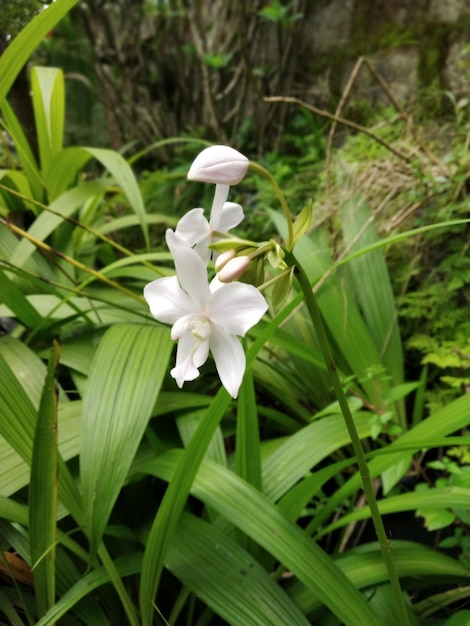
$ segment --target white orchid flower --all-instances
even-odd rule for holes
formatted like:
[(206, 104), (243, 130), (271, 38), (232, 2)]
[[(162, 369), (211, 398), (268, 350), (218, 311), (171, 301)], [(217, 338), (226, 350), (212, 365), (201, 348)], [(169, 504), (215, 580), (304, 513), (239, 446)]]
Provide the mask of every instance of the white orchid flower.
[(199, 255), (207, 265), (211, 257), (212, 252), (208, 246), (217, 239), (217, 233), (227, 233), (230, 229), (235, 227), (242, 221), (244, 216), (242, 207), (238, 204), (226, 201), (229, 189), (229, 185), (217, 183), (209, 221), (204, 216), (204, 212), (202, 208), (196, 208), (191, 210), (180, 219), (174, 232), (190, 246), (194, 248)]
[(215, 145), (202, 150), (192, 164), (188, 173), (188, 179), (191, 180), (216, 184), (231, 185), (237, 184), (245, 177), (249, 164), (249, 160), (242, 154), (233, 148), (228, 146), (220, 145)]
[(149, 283), (144, 289), (144, 296), (150, 308), (151, 314), (160, 322), (172, 324), (171, 338), (178, 341), (175, 367), (170, 372), (181, 389), (185, 381), (194, 380), (199, 374), (199, 368), (205, 363), (211, 351), (222, 384), (233, 398), (237, 397), (246, 366), (246, 358), (238, 336), (243, 337), (249, 329), (259, 321), (268, 308), (266, 301), (259, 291), (251, 285), (239, 283), (222, 284), (216, 278), (208, 285), (205, 264), (195, 250), (169, 229), (166, 234), (166, 240), (175, 262), (176, 276), (162, 278)]

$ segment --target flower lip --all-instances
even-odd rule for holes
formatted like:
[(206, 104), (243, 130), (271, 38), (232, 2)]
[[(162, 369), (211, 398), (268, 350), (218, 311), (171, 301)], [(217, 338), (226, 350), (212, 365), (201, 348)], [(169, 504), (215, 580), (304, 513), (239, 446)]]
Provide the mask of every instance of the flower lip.
[(249, 160), (242, 154), (233, 148), (225, 145), (214, 145), (205, 149), (196, 157), (191, 166), (187, 176), (189, 180), (216, 184), (233, 185), (237, 184), (245, 177), (249, 164)]

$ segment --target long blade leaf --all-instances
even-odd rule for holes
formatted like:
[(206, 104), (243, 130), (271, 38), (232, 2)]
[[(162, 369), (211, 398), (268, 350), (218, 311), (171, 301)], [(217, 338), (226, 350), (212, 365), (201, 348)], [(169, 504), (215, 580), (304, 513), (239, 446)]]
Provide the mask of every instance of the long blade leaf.
[(54, 341), (49, 360), (45, 383), (39, 409), (32, 454), (30, 492), (29, 520), (30, 524), (30, 546), (33, 569), (36, 601), (39, 615), (44, 615), (55, 602), (55, 552), (57, 501), (57, 470), (58, 466), (57, 433), (57, 415), (58, 393), (55, 382), (55, 376), (59, 358), (59, 344)]
[(17, 76), (30, 57), (34, 50), (59, 21), (65, 16), (79, 0), (56, 0), (45, 10), (40, 12), (17, 36), (9, 45), (0, 58), (0, 103), (3, 101)]
[(80, 456), (81, 482), (87, 531), (90, 539), (92, 555), (97, 550), (114, 504), (121, 489), (156, 402), (162, 381), (167, 369), (172, 343), (167, 329), (152, 325), (119, 324), (109, 329), (102, 340), (93, 361), (83, 401), (81, 452)]

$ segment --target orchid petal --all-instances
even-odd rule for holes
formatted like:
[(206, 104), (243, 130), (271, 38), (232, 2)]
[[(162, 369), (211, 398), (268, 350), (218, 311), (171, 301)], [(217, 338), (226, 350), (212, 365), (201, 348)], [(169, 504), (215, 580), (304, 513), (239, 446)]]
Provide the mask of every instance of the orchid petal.
[(242, 222), (244, 215), (242, 207), (238, 204), (230, 202), (226, 202), (223, 206), (222, 210), (218, 218), (217, 223), (214, 223), (212, 215), (211, 216), (211, 221), (210, 225), (212, 230), (226, 233), (231, 229), (237, 226)]
[(204, 212), (202, 208), (195, 208), (186, 213), (178, 222), (175, 230), (175, 234), (188, 244), (190, 246), (191, 246), (210, 236), (210, 224), (204, 216)]
[(249, 164), (248, 159), (238, 151), (228, 146), (220, 145), (214, 145), (203, 150), (196, 158), (191, 166), (187, 176), (189, 180), (218, 184), (234, 185), (239, 183), (245, 177)]
[(211, 322), (215, 323), (219, 326), (227, 333), (244, 336), (247, 331), (259, 321), (268, 308), (268, 304), (263, 296), (254, 286), (242, 283), (229, 283), (217, 288), (213, 291), (211, 282), (211, 289), (212, 293), (207, 306), (207, 314)]
[[(209, 297), (209, 290), (207, 280), (206, 266), (200, 256), (186, 243), (181, 239), (169, 228), (166, 232), (166, 241), (174, 260), (176, 272), (181, 287), (194, 301), (194, 303), (200, 307), (204, 307)], [(193, 305), (193, 312), (195, 312)]]
[(200, 241), (194, 246), (194, 250), (202, 260), (206, 267), (207, 266), (213, 254), (213, 252), (209, 247), (212, 241), (211, 234)]
[(234, 335), (228, 334), (213, 323), (210, 341), (210, 349), (212, 353), (218, 374), (223, 385), (232, 397), (236, 399), (241, 384), (246, 366), (246, 359), (244, 351), (239, 339)]
[(177, 350), (175, 367), (170, 372), (171, 376), (176, 379), (177, 385), (181, 388), (186, 381), (191, 381), (199, 376), (199, 368), (207, 359), (209, 347), (209, 341), (201, 342), (189, 331), (179, 340)]
[(152, 316), (160, 322), (170, 324), (174, 324), (178, 319), (194, 310), (194, 303), (190, 297), (182, 290), (176, 276), (157, 279), (153, 281), (145, 286), (143, 294), (149, 306)]

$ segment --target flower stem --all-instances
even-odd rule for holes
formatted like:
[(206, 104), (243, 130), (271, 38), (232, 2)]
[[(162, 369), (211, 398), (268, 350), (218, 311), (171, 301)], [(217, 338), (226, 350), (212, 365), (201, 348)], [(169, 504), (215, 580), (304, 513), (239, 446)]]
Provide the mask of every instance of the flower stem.
[(269, 181), (275, 192), (278, 198), (282, 208), (286, 221), (288, 232), (286, 247), (288, 251), (292, 250), (294, 244), (293, 237), (293, 223), (292, 216), (287, 204), (284, 194), (269, 171), (259, 164), (250, 160), (249, 169), (261, 175)]
[(350, 436), (352, 445), (357, 461), (365, 495), (369, 506), (374, 526), (395, 598), (401, 626), (409, 626), (409, 617), (391, 552), (391, 545), (387, 538), (375, 495), (369, 469), (358, 432), (340, 380), (319, 308), (308, 278), (304, 270), (292, 253), (287, 252), (285, 260), (288, 264), (295, 267), (295, 274), (304, 295), (305, 300), (327, 368), (334, 391), (339, 404)]

